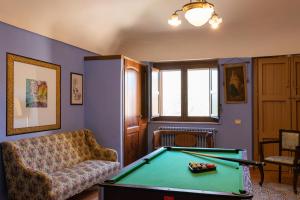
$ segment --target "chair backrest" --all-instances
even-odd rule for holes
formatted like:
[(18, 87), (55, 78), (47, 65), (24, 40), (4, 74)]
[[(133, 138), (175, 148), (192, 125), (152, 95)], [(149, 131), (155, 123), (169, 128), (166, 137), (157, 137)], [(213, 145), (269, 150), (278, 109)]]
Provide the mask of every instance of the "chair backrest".
[(300, 144), (300, 131), (292, 130), (288, 130), (280, 129), (279, 132), (280, 143), (280, 147), (282, 151), (294, 151), (296, 150), (296, 146), (299, 146)]
[(175, 146), (190, 147), (195, 147), (197, 143), (197, 139), (195, 135), (193, 134), (177, 134), (175, 137)]

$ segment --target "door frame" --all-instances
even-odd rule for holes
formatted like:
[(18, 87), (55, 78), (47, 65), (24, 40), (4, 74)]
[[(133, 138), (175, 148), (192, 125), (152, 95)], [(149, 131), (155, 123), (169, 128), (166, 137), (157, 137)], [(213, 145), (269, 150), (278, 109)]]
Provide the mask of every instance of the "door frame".
[[(126, 84), (125, 80), (126, 70), (126, 63), (129, 62), (134, 64), (132, 65), (139, 65), (142, 67), (147, 67), (147, 65), (142, 63), (142, 62), (136, 60), (125, 56), (122, 56), (122, 62), (121, 66), (122, 70), (121, 76), (122, 80), (122, 111), (123, 109), (122, 118), (122, 129), (123, 131), (121, 144), (123, 160), (122, 166), (124, 167), (125, 166), (126, 148), (126, 134), (125, 136), (126, 130), (126, 126), (125, 122), (126, 116), (126, 101), (125, 94)], [(133, 68), (134, 70), (135, 66), (134, 66), (130, 68)]]

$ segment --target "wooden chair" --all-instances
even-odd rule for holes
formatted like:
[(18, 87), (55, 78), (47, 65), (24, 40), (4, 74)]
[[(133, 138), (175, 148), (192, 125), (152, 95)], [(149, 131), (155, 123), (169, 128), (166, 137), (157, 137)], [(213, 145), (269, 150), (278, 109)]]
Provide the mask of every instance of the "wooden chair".
[(195, 134), (191, 134), (192, 133), (188, 134), (176, 134), (175, 139), (175, 146), (188, 147), (195, 147), (197, 143), (197, 139)]
[[(155, 130), (153, 133), (153, 149), (157, 149), (161, 147), (162, 146), (183, 146), (181, 145), (188, 146), (195, 146), (199, 147), (214, 148), (215, 144), (215, 135), (214, 133), (198, 131), (196, 132), (191, 132), (179, 130)], [(184, 140), (191, 140), (192, 144), (182, 144), (181, 140), (182, 141), (186, 141)], [(184, 136), (178, 136), (181, 135), (188, 135), (186, 139)], [(177, 136), (177, 144), (175, 144), (175, 139)]]
[[(260, 144), (260, 158), (262, 162), (275, 164), (280, 166), (279, 167), (279, 175), (278, 179), (280, 184), (281, 182), (281, 170), (282, 166), (287, 166), (292, 167), (293, 171), (293, 188), (295, 193), (297, 193), (297, 183), (298, 175), (300, 171), (300, 131), (290, 130), (286, 130), (280, 129), (279, 132), (279, 139), (263, 139), (263, 140)], [(264, 157), (264, 145), (269, 144), (277, 144), (275, 143), (279, 144), (279, 155), (275, 156), (272, 156)], [(294, 153), (294, 156), (286, 156), (281, 154), (285, 151)]]

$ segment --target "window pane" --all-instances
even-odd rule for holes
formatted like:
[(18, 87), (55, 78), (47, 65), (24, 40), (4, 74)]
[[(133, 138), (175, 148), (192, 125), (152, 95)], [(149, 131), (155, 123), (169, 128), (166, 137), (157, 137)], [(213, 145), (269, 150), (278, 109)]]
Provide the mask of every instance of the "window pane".
[(152, 70), (152, 117), (156, 117), (159, 116), (159, 70), (153, 69)]
[(209, 83), (210, 79), (209, 69), (207, 68), (202, 68), (200, 69), (188, 69), (188, 116), (210, 116), (210, 87)]
[(161, 90), (162, 88), (161, 94), (162, 102), (161, 115), (164, 116), (181, 116), (181, 71), (179, 70), (162, 70), (161, 73), (161, 81), (162, 85)]
[(214, 117), (218, 117), (219, 113), (218, 112), (218, 103), (219, 105), (218, 98), (218, 69), (216, 68), (212, 68), (211, 71), (211, 116)]

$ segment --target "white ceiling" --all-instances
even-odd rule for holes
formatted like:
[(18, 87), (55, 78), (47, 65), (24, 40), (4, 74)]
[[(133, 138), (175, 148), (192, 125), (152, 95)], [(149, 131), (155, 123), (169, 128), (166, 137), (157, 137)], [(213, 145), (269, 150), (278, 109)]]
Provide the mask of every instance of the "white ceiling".
[(221, 27), (217, 30), (211, 30), (208, 24), (199, 28), (194, 27), (186, 22), (181, 14), (183, 25), (175, 28), (167, 25), (167, 20), (174, 10), (178, 9), (190, 0), (0, 0), (0, 21), (79, 47), (101, 54), (117, 54), (121, 53), (139, 60), (169, 60), (245, 56), (259, 56), (283, 54), (300, 53), (300, 0), (211, 0), (215, 5), (216, 10), (223, 19)]

